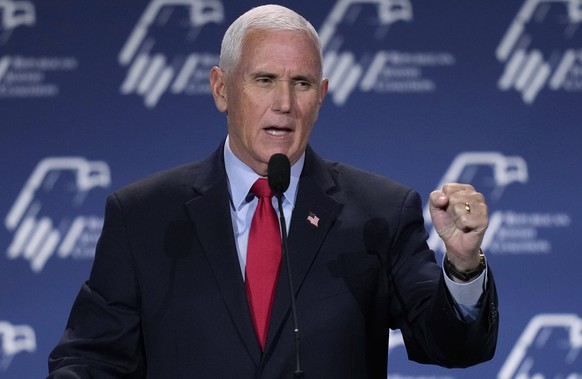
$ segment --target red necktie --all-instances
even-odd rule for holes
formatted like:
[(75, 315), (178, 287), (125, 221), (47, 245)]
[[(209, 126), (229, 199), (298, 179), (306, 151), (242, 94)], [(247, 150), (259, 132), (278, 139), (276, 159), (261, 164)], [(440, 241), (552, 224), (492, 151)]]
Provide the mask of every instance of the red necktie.
[(269, 187), (267, 179), (259, 178), (251, 188), (251, 192), (258, 197), (258, 204), (252, 220), (249, 235), (246, 266), (246, 287), (247, 297), (256, 334), (262, 349), (264, 351), (270, 316), (281, 259), (281, 239), (278, 220), (271, 201), (273, 195)]

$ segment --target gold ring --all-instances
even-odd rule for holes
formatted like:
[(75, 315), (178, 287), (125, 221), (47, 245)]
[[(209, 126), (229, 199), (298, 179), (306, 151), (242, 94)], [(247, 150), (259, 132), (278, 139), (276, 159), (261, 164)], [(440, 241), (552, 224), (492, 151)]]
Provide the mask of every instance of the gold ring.
[(465, 209), (468, 214), (472, 213), (471, 212), (471, 208), (468, 202), (465, 202)]

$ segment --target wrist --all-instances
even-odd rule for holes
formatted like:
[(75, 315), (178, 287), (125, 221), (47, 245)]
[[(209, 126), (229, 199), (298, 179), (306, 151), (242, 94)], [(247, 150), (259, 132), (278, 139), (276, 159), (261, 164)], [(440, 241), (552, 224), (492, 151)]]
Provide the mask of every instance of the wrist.
[(444, 264), (443, 264), (445, 273), (453, 280), (463, 282), (468, 282), (478, 277), (485, 270), (486, 266), (485, 259), (483, 251), (480, 248), (478, 251), (478, 262), (477, 266), (473, 266), (469, 268), (457, 267), (454, 263), (450, 261), (447, 254), (445, 254)]

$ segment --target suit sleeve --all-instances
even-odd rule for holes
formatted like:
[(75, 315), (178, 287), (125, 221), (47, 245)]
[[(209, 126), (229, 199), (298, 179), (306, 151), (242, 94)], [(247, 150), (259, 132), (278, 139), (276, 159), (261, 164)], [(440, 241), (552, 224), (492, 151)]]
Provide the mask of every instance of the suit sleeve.
[(498, 328), (497, 295), (492, 273), (489, 270), (487, 285), (479, 303), (479, 313), (474, 321), (465, 321), (459, 318), (455, 308), (454, 301), (445, 284), (442, 270), (436, 263), (433, 252), (427, 247), (426, 240), (427, 236), (423, 221), (420, 197), (416, 192), (410, 191), (404, 202), (392, 252), (392, 268), (390, 276), (393, 293), (391, 301), (396, 327), (401, 329), (409, 358), (420, 363), (430, 363), (448, 367), (466, 367), (489, 360), (493, 357), (496, 345)]
[(140, 319), (139, 290), (131, 259), (131, 248), (124, 226), (122, 209), (115, 195), (108, 197), (103, 230), (97, 246), (95, 259), (89, 280), (82, 287), (75, 301), (63, 336), (49, 357), (49, 378), (113, 378), (118, 377), (135, 378), (144, 376)]

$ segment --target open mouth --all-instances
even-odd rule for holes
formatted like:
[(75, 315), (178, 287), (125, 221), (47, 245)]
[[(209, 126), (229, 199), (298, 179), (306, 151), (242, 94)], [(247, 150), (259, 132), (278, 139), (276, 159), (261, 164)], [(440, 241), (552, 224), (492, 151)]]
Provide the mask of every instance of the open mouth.
[(291, 133), (291, 129), (285, 128), (279, 128), (270, 127), (265, 129), (265, 131), (269, 134), (273, 136), (283, 136), (288, 134)]

